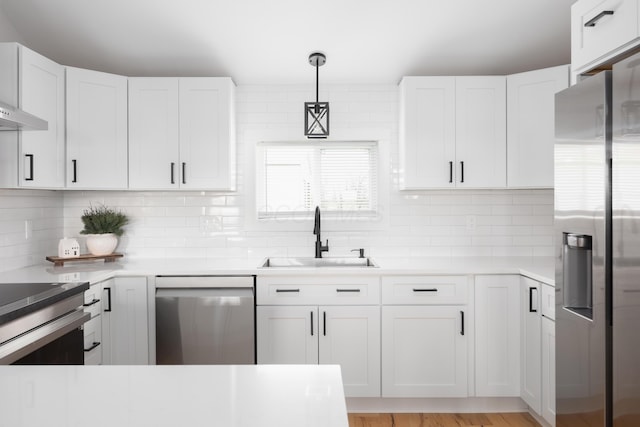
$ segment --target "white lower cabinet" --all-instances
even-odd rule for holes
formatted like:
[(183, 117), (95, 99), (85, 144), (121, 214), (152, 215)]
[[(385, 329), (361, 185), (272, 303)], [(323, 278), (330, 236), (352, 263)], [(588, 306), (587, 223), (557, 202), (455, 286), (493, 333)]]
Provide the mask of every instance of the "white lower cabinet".
[(521, 397), (534, 412), (540, 414), (542, 401), (541, 394), (541, 326), (540, 299), (540, 283), (531, 279), (526, 277), (521, 277), (522, 289), (521, 299), (522, 317), (522, 324), (521, 345), (522, 359), (521, 382)]
[(386, 276), (382, 277), (382, 397), (468, 397), (469, 346), (468, 337), (472, 330), (469, 323), (473, 320), (468, 316), (467, 297), (472, 276)]
[(465, 306), (382, 306), (382, 397), (467, 397), (467, 360), (468, 354), (464, 315), (466, 310)]
[(554, 290), (552, 286), (521, 276), (521, 290), (522, 328), (521, 347), (522, 357), (521, 380), (521, 397), (533, 412), (543, 417), (550, 425), (555, 426), (555, 344), (554, 301)]
[(257, 364), (318, 364), (318, 331), (317, 320), (318, 310), (317, 306), (259, 306), (256, 310), (257, 338)]
[[(552, 426), (555, 426), (555, 419), (556, 415), (555, 408), (555, 382), (555, 322), (547, 317), (542, 317), (542, 410), (541, 416)], [(547, 285), (542, 286), (547, 287)]]
[(102, 352), (103, 348), (102, 335), (102, 302), (101, 298), (102, 294), (102, 282), (92, 284), (89, 289), (84, 292), (84, 311), (91, 315), (91, 319), (83, 325), (84, 347), (84, 365), (98, 365), (102, 364)]
[(118, 277), (104, 282), (103, 289), (103, 311), (102, 315), (103, 337), (105, 344), (103, 351), (103, 364), (124, 365), (147, 365), (149, 361), (148, 336), (147, 283), (146, 277)]
[(520, 276), (514, 275), (475, 276), (475, 378), (476, 396), (493, 396), (497, 397), (520, 396), (520, 318), (521, 314), (520, 305)]
[(257, 364), (337, 364), (341, 366), (345, 395), (349, 397), (380, 397), (380, 329), (379, 276), (301, 276), (270, 276), (257, 278), (257, 305), (256, 312)]
[(259, 306), (256, 313), (257, 323), (257, 360), (259, 364), (337, 364), (341, 366), (345, 394), (350, 397), (373, 397), (380, 396), (380, 315), (378, 306)]

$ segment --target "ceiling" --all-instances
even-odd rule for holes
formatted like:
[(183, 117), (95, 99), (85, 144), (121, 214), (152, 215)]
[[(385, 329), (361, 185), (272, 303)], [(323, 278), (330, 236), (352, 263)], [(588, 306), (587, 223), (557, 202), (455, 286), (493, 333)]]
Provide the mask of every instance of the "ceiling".
[(570, 63), (570, 7), (574, 0), (216, 0), (0, 0), (0, 11), (13, 26), (25, 45), (62, 64), (131, 76), (230, 76), (239, 84), (296, 84), (314, 82), (315, 74), (307, 59), (310, 53), (317, 50), (327, 54), (327, 64), (320, 69), (320, 83), (396, 84), (403, 75), (479, 75), (506, 74)]

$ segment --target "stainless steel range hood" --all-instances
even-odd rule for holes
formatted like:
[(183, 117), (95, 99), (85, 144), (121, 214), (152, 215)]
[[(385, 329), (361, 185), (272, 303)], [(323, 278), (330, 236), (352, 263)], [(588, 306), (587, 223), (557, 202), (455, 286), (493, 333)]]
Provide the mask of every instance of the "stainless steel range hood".
[(44, 120), (2, 102), (0, 102), (0, 131), (23, 130), (48, 130), (48, 123)]

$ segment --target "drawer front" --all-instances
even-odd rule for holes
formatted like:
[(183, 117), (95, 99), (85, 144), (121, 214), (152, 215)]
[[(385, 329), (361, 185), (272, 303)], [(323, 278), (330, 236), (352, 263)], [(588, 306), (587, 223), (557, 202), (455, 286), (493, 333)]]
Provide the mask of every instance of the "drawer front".
[[(574, 4), (572, 8), (572, 65), (575, 70), (593, 62), (592, 66), (601, 61), (596, 61), (638, 37), (638, 0), (581, 0)], [(584, 26), (591, 21), (592, 25)]]
[(468, 287), (472, 276), (383, 276), (381, 280), (382, 292), (382, 304), (418, 304), (422, 305), (427, 304), (439, 305), (466, 304), (467, 300)]
[(368, 305), (379, 304), (380, 300), (379, 276), (313, 276), (270, 276), (257, 278), (256, 300), (258, 305), (303, 305), (307, 304), (320, 305)]
[(555, 320), (555, 287), (547, 284), (541, 283), (541, 295), (542, 315), (552, 320)]
[(102, 287), (98, 284), (93, 284), (89, 289), (85, 291), (84, 296), (84, 311), (91, 314), (92, 318), (100, 314), (102, 306), (101, 297), (101, 291)]
[(85, 365), (94, 365), (102, 363), (102, 336), (101, 317), (97, 316), (85, 323), (83, 328), (84, 342), (84, 357)]

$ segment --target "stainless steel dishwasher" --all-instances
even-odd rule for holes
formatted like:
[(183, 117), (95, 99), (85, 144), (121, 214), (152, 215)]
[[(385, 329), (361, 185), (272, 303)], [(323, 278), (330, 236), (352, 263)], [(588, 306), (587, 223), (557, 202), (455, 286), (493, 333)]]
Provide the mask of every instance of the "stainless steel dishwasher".
[(155, 310), (156, 314), (156, 364), (255, 364), (255, 276), (156, 276)]

